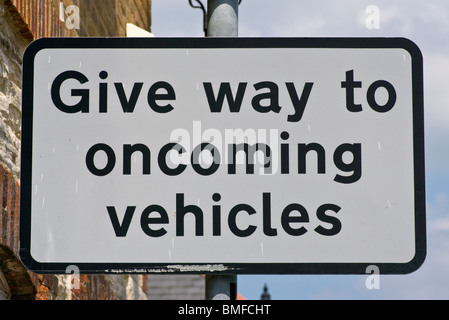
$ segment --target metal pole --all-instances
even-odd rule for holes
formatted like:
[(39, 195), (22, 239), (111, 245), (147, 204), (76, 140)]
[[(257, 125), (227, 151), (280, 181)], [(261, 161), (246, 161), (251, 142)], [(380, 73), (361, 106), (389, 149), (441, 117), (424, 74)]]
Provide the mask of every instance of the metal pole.
[(237, 275), (206, 275), (206, 283), (205, 281), (206, 289), (206, 300), (237, 300)]
[(238, 37), (238, 8), (239, 0), (208, 0), (207, 13), (207, 37)]
[[(207, 13), (207, 37), (238, 37), (238, 8), (239, 0), (208, 0)], [(237, 300), (237, 275), (206, 275), (206, 289), (206, 300)]]

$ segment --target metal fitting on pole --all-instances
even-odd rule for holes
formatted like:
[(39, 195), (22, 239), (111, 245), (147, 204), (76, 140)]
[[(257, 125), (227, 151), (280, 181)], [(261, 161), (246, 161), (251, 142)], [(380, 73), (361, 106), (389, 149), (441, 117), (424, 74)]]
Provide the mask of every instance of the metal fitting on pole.
[(205, 288), (206, 300), (237, 300), (237, 275), (206, 275)]
[(207, 37), (238, 37), (238, 10), (239, 0), (208, 0), (207, 13)]

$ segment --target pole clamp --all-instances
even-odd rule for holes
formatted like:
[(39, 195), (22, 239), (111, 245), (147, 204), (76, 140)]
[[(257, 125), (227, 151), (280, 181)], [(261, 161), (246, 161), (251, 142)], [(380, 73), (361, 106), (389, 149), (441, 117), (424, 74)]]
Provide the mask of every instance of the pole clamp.
[[(193, 0), (189, 0), (189, 3), (192, 8), (197, 8), (202, 10), (203, 14), (203, 29), (206, 36), (207, 34), (207, 11), (205, 7), (201, 1), (199, 0), (194, 0), (198, 3), (196, 4), (192, 3)], [(238, 0), (238, 5), (240, 5), (242, 1), (243, 0)]]

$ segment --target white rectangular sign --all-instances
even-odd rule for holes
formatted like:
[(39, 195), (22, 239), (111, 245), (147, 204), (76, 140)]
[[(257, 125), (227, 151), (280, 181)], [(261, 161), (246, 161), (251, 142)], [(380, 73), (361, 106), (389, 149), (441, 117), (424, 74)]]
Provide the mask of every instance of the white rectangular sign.
[(406, 273), (416, 270), (425, 259), (425, 217), (422, 58), (418, 48), (407, 39), (40, 39), (31, 44), (24, 55), (21, 217), (21, 256), (25, 264), (35, 272), (64, 272), (67, 266), (75, 265), (84, 273), (100, 272), (287, 273), (365, 273), (367, 265), (377, 265), (382, 273)]

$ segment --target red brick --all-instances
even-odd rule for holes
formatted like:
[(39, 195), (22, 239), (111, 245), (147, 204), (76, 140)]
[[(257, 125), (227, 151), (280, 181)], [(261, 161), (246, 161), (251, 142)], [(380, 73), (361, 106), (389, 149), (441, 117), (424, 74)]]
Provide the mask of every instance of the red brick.
[[(118, 0), (4, 0), (4, 4), (14, 27), (23, 38), (28, 41), (42, 37), (76, 36), (80, 35), (87, 36), (125, 36), (125, 23), (133, 23), (146, 30), (150, 30), (151, 24), (151, 0), (132, 0), (126, 1)], [(0, 244), (8, 245), (17, 257), (19, 248), (20, 200), (20, 184), (0, 163)], [(79, 275), (80, 285), (79, 289), (72, 289), (72, 299), (78, 300), (91, 299), (112, 299), (116, 298), (110, 284), (110, 278), (103, 275)], [(58, 293), (58, 278), (54, 275), (38, 275), (30, 272), (30, 277), (36, 289), (36, 299), (45, 300), (55, 298)], [(59, 5), (61, 1), (67, 6), (73, 4), (80, 7), (81, 30), (68, 30), (60, 20), (59, 13)], [(144, 276), (144, 292), (148, 291), (146, 284), (146, 276)]]

